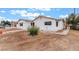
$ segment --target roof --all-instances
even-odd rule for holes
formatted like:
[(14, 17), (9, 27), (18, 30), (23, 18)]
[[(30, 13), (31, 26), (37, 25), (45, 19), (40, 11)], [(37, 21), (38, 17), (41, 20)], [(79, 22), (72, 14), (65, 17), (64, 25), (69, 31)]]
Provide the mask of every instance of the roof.
[(32, 21), (34, 21), (38, 18), (47, 18), (53, 20), (59, 21), (63, 19), (58, 19), (50, 17), (45, 16), (41, 16), (41, 15), (37, 17)]
[(10, 23), (15, 23), (15, 24), (19, 22), (17, 21), (13, 21)]
[(20, 19), (17, 21), (21, 21), (32, 22), (32, 20), (26, 19)]
[(50, 17), (39, 15), (39, 16), (34, 19), (35, 20), (24, 19), (20, 19), (17, 21), (22, 21), (20, 20), (28, 22), (32, 22), (39, 18), (47, 18), (52, 20), (61, 21), (62, 20), (63, 22), (63, 19), (58, 19)]
[(12, 27), (13, 25), (17, 25), (19, 23), (16, 21), (12, 21), (11, 23)]

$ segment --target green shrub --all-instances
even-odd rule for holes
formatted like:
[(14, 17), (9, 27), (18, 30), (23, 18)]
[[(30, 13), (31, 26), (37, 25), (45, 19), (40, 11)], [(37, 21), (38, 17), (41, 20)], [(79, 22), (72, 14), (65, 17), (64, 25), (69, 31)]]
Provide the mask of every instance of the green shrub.
[(27, 29), (29, 30), (28, 31), (30, 34), (31, 35), (33, 36), (38, 34), (39, 28), (35, 27), (31, 27)]

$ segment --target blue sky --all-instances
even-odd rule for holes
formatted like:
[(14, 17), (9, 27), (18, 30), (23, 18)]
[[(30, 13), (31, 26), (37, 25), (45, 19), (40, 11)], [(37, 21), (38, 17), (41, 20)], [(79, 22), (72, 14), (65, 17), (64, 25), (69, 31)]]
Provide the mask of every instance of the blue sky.
[[(54, 18), (62, 18), (66, 17), (71, 13), (73, 13), (73, 8), (0, 8), (0, 19), (2, 20), (6, 19), (4, 20), (15, 20), (13, 21), (20, 19), (20, 18), (23, 19), (21, 18), (26, 19), (30, 19), (31, 20), (40, 15), (46, 16)], [(78, 14), (79, 12), (79, 8), (76, 8), (76, 14)]]

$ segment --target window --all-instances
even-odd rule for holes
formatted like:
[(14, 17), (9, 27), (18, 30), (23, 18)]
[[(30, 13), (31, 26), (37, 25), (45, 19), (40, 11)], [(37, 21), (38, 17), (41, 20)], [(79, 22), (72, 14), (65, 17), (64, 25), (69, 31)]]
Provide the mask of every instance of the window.
[(23, 23), (20, 23), (20, 26), (23, 26)]
[(13, 26), (16, 27), (16, 24)]
[(56, 21), (56, 27), (58, 27), (58, 21)]
[(36, 24), (33, 22), (32, 21), (31, 26), (34, 26)]
[(51, 25), (51, 21), (47, 21), (49, 22), (45, 22), (45, 25)]

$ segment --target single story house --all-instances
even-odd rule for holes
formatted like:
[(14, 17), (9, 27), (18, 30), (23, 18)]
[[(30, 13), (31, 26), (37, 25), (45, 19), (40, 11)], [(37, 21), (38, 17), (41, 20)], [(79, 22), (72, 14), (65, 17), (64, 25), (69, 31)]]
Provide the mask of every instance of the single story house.
[(55, 31), (62, 30), (64, 27), (64, 21), (61, 19), (57, 19), (49, 17), (43, 16), (39, 16), (33, 20), (34, 24), (34, 26), (40, 27), (39, 28), (40, 30), (45, 31)]
[(25, 19), (19, 19), (18, 23), (17, 24), (17, 28), (20, 29), (27, 30), (29, 26), (30, 27), (31, 27), (31, 23), (32, 21)]
[(28, 27), (35, 26), (39, 28), (40, 30), (45, 31), (54, 31), (63, 30), (65, 28), (63, 19), (57, 19), (49, 17), (43, 16), (39, 16), (37, 17), (33, 20), (34, 21), (20, 19), (18, 22), (17, 27), (18, 28), (22, 29), (27, 30)]

